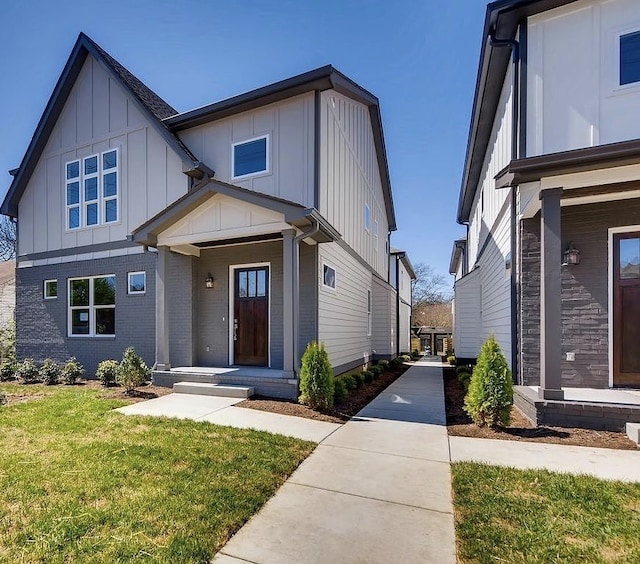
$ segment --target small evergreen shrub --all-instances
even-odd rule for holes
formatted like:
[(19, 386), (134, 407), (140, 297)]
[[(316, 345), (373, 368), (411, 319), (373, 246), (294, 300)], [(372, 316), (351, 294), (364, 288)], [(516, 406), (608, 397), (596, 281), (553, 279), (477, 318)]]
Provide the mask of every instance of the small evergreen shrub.
[(365, 383), (369, 383), (373, 381), (374, 377), (373, 372), (372, 370), (366, 370), (361, 373), (364, 378)]
[(334, 403), (338, 404), (344, 401), (348, 397), (349, 393), (345, 383), (344, 378), (335, 378), (334, 381)]
[(455, 366), (456, 364), (456, 357), (452, 355), (447, 357), (447, 361), (451, 366)]
[(377, 379), (384, 371), (384, 369), (379, 365), (375, 365), (371, 367), (369, 369), (373, 376), (373, 379)]
[(346, 374), (340, 377), (343, 381), (348, 392), (349, 392), (357, 388), (357, 384), (352, 374)]
[(363, 373), (361, 372), (359, 373), (353, 374), (353, 377), (355, 381), (358, 388), (363, 386), (365, 382), (365, 378)]
[(302, 364), (300, 374), (300, 388), (301, 394), (299, 399), (300, 403), (308, 405), (313, 409), (327, 409), (333, 407), (334, 397), (334, 383), (333, 370), (329, 361), (328, 354), (323, 343), (319, 344), (312, 342), (308, 344), (302, 359)]
[(402, 362), (409, 362), (412, 360), (411, 356), (407, 354), (404, 354), (399, 357), (400, 358)]
[(16, 363), (9, 359), (4, 359), (0, 364), (0, 380), (5, 382), (10, 381), (15, 379)]
[(55, 385), (59, 384), (61, 375), (61, 368), (56, 362), (51, 359), (47, 358), (44, 362), (40, 368), (40, 377), (42, 381), (45, 385)]
[(415, 348), (412, 352), (412, 357), (415, 359), (419, 358), (421, 356), (419, 351), (416, 349)]
[(493, 334), (487, 341), (482, 345), (465, 399), (464, 409), (478, 426), (486, 425), (493, 428), (509, 424), (511, 407), (513, 403), (513, 385), (510, 371), (505, 358)]
[(135, 351), (134, 347), (129, 347), (124, 351), (122, 359), (116, 370), (116, 382), (125, 388), (125, 393), (131, 393), (137, 387), (143, 384), (151, 378), (151, 369), (149, 369), (144, 361)]
[(82, 365), (75, 357), (70, 357), (62, 368), (62, 380), (64, 384), (69, 385), (75, 385), (78, 379), (84, 375), (85, 371), (84, 367)]
[(15, 363), (16, 359), (16, 355), (15, 351), (16, 347), (16, 336), (15, 321), (12, 320), (1, 328), (0, 329), (0, 358), (3, 360), (9, 360)]
[(0, 407), (8, 404), (8, 396), (4, 391), (0, 391)]
[(383, 372), (389, 369), (390, 365), (390, 362), (387, 360), (380, 360), (377, 365), (377, 366), (381, 367), (381, 368)]
[(402, 357), (397, 357), (393, 359), (392, 359), (389, 364), (390, 368), (395, 370), (401, 366), (402, 366), (403, 362), (401, 358)]
[(100, 381), (103, 386), (107, 387), (115, 385), (117, 376), (117, 370), (119, 365), (118, 361), (110, 359), (102, 361), (98, 366), (96, 372), (96, 378)]
[(468, 391), (472, 375), (470, 372), (467, 372), (463, 371), (458, 374), (457, 379), (464, 387), (466, 393)]
[(463, 366), (458, 366), (455, 370), (457, 376), (464, 372), (468, 373), (472, 373), (472, 367), (468, 365), (461, 365)]
[(29, 358), (25, 358), (22, 362), (19, 362), (16, 366), (16, 375), (19, 380), (24, 384), (28, 384), (37, 382), (39, 378), (39, 372), (37, 367), (33, 359)]

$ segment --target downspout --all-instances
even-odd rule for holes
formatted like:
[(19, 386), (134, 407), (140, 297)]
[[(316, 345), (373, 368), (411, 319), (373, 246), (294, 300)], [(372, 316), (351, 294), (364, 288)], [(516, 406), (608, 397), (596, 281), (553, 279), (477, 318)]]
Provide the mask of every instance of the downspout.
[[(517, 383), (516, 376), (518, 372), (518, 340), (517, 319), (518, 315), (517, 304), (517, 279), (516, 274), (517, 268), (516, 253), (517, 249), (516, 244), (516, 186), (511, 186), (510, 241), (511, 269), (510, 278), (510, 301), (511, 323), (511, 355), (512, 377)], [(519, 157), (520, 127), (520, 43), (515, 39), (497, 39), (495, 35), (495, 29), (490, 32), (490, 43), (492, 47), (511, 47), (512, 55), (513, 74), (512, 81), (512, 106), (511, 161), (515, 160)], [(518, 29), (524, 28), (521, 23)]]

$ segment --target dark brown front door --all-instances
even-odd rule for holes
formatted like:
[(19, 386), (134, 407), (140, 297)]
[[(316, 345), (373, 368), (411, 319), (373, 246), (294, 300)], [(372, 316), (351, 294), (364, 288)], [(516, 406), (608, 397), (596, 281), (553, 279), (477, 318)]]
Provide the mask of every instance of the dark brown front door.
[(235, 270), (234, 283), (234, 363), (243, 365), (268, 366), (268, 341), (269, 329), (268, 322), (269, 312), (268, 279), (269, 271), (267, 266)]
[(613, 244), (614, 255), (613, 260), (613, 287), (614, 317), (613, 322), (614, 330), (613, 341), (614, 347), (613, 372), (613, 382), (615, 386), (640, 386), (640, 232), (614, 235)]

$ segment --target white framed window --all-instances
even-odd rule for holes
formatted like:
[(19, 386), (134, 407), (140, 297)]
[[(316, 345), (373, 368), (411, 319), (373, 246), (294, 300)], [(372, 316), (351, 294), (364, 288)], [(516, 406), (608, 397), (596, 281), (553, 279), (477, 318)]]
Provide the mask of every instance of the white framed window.
[(372, 332), (372, 299), (371, 290), (367, 290), (367, 336), (371, 336)]
[(44, 281), (44, 285), (43, 290), (44, 299), (54, 299), (58, 297), (57, 283), (57, 279), (50, 279)]
[(244, 178), (259, 174), (269, 173), (269, 152), (270, 148), (269, 135), (265, 135), (232, 144), (232, 167), (233, 179)]
[(106, 336), (111, 337), (115, 335), (115, 300), (116, 278), (114, 274), (106, 275), (68, 279), (68, 337), (101, 337)]
[(335, 289), (336, 287), (336, 272), (334, 268), (324, 263), (323, 264), (323, 285), (328, 288)]
[(119, 158), (118, 149), (112, 149), (65, 163), (65, 182), (66, 214), (65, 223), (67, 230), (93, 227), (117, 222), (119, 218)]
[(146, 292), (146, 271), (139, 271), (137, 272), (128, 272), (128, 295), (145, 294)]
[(379, 231), (379, 224), (378, 220), (375, 220), (373, 226), (373, 231), (375, 239), (374, 249), (376, 253), (378, 251)]
[(364, 208), (364, 226), (366, 231), (369, 232), (371, 231), (371, 210), (368, 204), (365, 203)]

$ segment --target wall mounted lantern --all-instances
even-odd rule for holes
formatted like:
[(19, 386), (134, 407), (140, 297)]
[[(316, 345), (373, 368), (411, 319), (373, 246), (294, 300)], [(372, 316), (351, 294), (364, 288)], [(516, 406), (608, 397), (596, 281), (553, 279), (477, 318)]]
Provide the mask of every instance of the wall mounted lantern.
[(212, 276), (211, 273), (208, 273), (208, 275), (206, 279), (205, 280), (205, 287), (208, 289), (213, 289), (215, 286), (215, 280)]
[(576, 265), (580, 264), (580, 251), (575, 248), (572, 241), (570, 241), (568, 246), (564, 253), (564, 260), (563, 265)]

